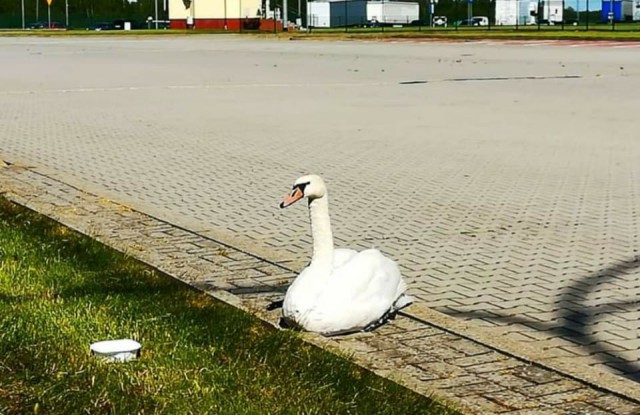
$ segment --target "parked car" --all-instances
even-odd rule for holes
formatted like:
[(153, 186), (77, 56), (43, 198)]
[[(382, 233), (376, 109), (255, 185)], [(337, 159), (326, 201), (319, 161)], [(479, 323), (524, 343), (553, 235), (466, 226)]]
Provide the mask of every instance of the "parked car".
[(434, 16), (433, 19), (433, 26), (436, 27), (447, 27), (447, 17), (445, 16)]
[(380, 27), (382, 26), (379, 21), (375, 18), (371, 20), (370, 20), (366, 26), (374, 28)]
[(34, 22), (27, 25), (27, 29), (33, 30), (34, 29), (49, 29), (66, 30), (67, 28), (65, 25), (59, 22), (53, 21), (49, 24), (49, 22), (47, 21), (40, 21), (38, 22)]
[(48, 26), (48, 22), (32, 22), (34, 23), (30, 23), (27, 25), (27, 29), (33, 30), (34, 29), (43, 29), (47, 27)]
[(112, 23), (106, 22), (101, 22), (93, 24), (87, 27), (86, 30), (97, 31), (114, 30), (114, 26)]
[[(447, 27), (447, 17), (445, 16), (434, 16), (432, 21), (432, 25), (435, 27)], [(429, 21), (430, 20), (421, 19), (419, 20), (415, 20), (410, 23), (411, 26), (417, 26), (430, 27), (431, 25)]]
[(428, 20), (420, 19), (418, 20), (414, 20), (410, 22), (410, 26), (418, 26), (429, 27), (430, 25)]
[(455, 22), (455, 26), (486, 26), (490, 23), (488, 17), (482, 16), (475, 16), (470, 19), (466, 19), (459, 21)]
[(65, 24), (58, 22), (53, 21), (48, 27), (44, 27), (50, 29), (63, 30), (67, 30), (67, 26)]

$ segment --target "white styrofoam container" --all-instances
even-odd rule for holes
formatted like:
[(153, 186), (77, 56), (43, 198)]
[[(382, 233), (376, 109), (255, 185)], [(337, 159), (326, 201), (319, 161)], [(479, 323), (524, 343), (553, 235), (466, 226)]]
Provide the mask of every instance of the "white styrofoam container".
[(118, 339), (116, 340), (110, 340), (97, 342), (90, 345), (90, 350), (93, 355), (100, 356), (108, 360), (124, 362), (140, 356), (141, 344), (136, 341), (129, 339)]

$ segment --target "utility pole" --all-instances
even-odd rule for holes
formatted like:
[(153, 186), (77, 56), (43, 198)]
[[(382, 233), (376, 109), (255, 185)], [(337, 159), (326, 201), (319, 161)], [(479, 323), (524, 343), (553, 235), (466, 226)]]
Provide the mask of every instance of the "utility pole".
[(287, 0), (283, 0), (283, 30), (287, 27), (288, 17), (288, 5)]
[(69, 23), (69, 7), (68, 0), (65, 0), (65, 14), (66, 20), (65, 25), (68, 29)]
[(159, 29), (158, 22), (158, 0), (155, 0), (154, 5), (155, 3), (155, 30), (157, 30)]
[(24, 0), (21, 0), (21, 4), (22, 20), (22, 27), (23, 31), (26, 27), (25, 24), (25, 11)]
[(50, 8), (52, 1), (53, 0), (47, 0), (48, 10), (48, 28), (51, 29), (51, 17)]

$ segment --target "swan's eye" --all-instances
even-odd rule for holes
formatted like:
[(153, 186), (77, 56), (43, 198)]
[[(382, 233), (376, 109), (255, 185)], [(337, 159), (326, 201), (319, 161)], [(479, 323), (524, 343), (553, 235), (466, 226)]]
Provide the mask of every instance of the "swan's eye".
[(305, 187), (310, 184), (310, 182), (306, 182), (304, 183), (300, 183), (293, 186), (293, 191), (297, 190), (295, 189), (300, 189), (300, 191), (304, 194)]

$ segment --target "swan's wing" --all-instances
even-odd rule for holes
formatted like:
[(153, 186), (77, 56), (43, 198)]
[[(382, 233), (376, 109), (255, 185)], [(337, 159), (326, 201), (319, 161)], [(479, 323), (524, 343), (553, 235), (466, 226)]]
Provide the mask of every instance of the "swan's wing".
[(398, 285), (403, 283), (400, 271), (396, 263), (383, 255), (377, 249), (370, 249), (357, 253), (339, 267), (334, 268), (328, 282), (328, 287), (335, 287), (330, 291), (342, 298), (349, 299), (371, 296), (383, 295), (384, 296), (389, 295), (395, 298), (396, 289)]
[(406, 288), (398, 267), (395, 262), (385, 257), (378, 250), (367, 250), (359, 253), (334, 271), (326, 283), (324, 292), (319, 296), (316, 311), (322, 312), (316, 316), (319, 321), (325, 321), (329, 325), (324, 331), (330, 332), (339, 329), (344, 329), (354, 327), (363, 327), (379, 318), (392, 307), (394, 303)]

